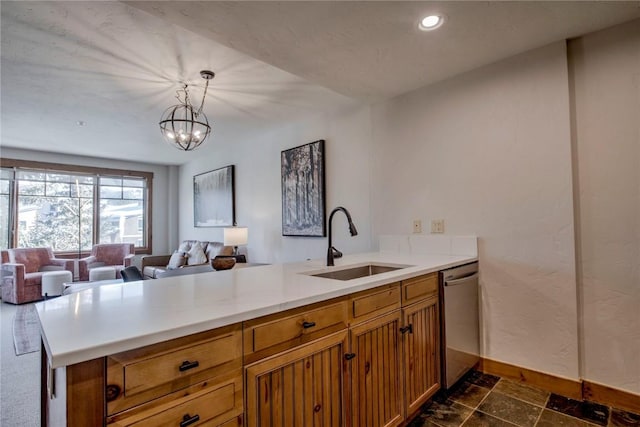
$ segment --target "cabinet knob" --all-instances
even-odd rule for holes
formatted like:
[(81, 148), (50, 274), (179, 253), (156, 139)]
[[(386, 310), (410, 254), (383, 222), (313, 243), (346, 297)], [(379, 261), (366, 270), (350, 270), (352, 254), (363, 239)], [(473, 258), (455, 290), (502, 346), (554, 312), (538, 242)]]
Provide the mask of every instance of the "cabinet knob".
[(356, 354), (354, 353), (348, 353), (344, 355), (344, 357), (346, 360), (350, 360), (354, 358), (355, 358)]
[(311, 328), (316, 326), (316, 324), (315, 322), (311, 322), (305, 321), (302, 325), (304, 329), (306, 329)]
[(402, 334), (404, 334), (408, 332), (411, 333), (413, 333), (412, 326), (412, 324), (410, 324), (408, 325), (399, 329)]
[(195, 361), (191, 362), (187, 360), (188, 361), (183, 361), (183, 362), (179, 367), (179, 371), (182, 372), (195, 368), (199, 366), (199, 362), (197, 361)]
[(199, 421), (200, 419), (199, 415), (197, 414), (193, 416), (188, 415), (190, 414), (185, 414), (183, 417), (182, 421), (180, 423), (180, 427), (186, 427)]

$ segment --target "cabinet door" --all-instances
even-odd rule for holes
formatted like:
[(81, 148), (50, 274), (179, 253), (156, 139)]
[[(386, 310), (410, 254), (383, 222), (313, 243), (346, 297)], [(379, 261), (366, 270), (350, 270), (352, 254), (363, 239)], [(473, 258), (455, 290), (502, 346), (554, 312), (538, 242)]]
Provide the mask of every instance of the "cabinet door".
[(406, 408), (408, 417), (412, 414), (440, 388), (440, 367), (438, 298), (435, 296), (407, 307), (403, 311), (404, 322), (402, 335), (404, 355), (404, 368)]
[(371, 427), (399, 425), (403, 420), (402, 389), (400, 372), (399, 330), (401, 317), (400, 310), (396, 310), (388, 314), (352, 327), (350, 331), (351, 352), (356, 355), (350, 361), (351, 383), (351, 425), (355, 427), (364, 426)]
[(344, 330), (253, 364), (246, 368), (247, 399), (246, 404), (246, 418), (248, 427), (279, 427), (340, 426), (344, 425), (343, 412), (344, 355), (349, 334)]

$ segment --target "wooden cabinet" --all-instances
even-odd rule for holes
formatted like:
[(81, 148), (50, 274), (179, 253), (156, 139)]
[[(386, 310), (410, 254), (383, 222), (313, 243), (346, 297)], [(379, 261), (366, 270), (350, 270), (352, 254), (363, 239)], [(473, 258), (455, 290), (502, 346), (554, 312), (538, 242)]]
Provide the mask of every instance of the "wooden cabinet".
[[(116, 427), (173, 426), (260, 427), (333, 426), (362, 427), (394, 426), (404, 424), (440, 387), (440, 328), (437, 273), (434, 273), (244, 322), (96, 359), (59, 369), (59, 378), (43, 376), (43, 425), (66, 424), (70, 426), (105, 425)], [(49, 388), (64, 388), (66, 408), (55, 409), (56, 403), (47, 393), (47, 379), (51, 379)], [(48, 372), (46, 358), (42, 358), (42, 372)], [(65, 414), (66, 422), (57, 423), (59, 413)]]
[(236, 324), (76, 364), (50, 371), (43, 355), (42, 425), (92, 426), (105, 425), (116, 427), (133, 426), (241, 426), (243, 421), (244, 395), (242, 361), (242, 324)]
[[(347, 408), (348, 417), (353, 427), (364, 426), (371, 427), (400, 425), (440, 389), (440, 373), (438, 291), (437, 274), (431, 274), (352, 295), (351, 303), (350, 350), (354, 355), (349, 367), (350, 380), (347, 394), (351, 399)], [(361, 319), (369, 319), (363, 322), (357, 322)]]
[(348, 335), (346, 329), (249, 365), (246, 369), (247, 396), (246, 401), (246, 419), (248, 427), (279, 427), (340, 426), (344, 425), (343, 413), (344, 409), (344, 357)]
[(437, 295), (403, 308), (403, 325), (402, 342), (404, 358), (403, 371), (404, 369), (406, 413), (408, 417), (418, 410), (420, 406), (436, 393), (440, 387), (440, 360), (438, 299)]
[(390, 313), (351, 327), (350, 332), (350, 340), (351, 350), (354, 356), (350, 361), (350, 391), (348, 395), (350, 399), (350, 417), (352, 426), (395, 426), (400, 424), (404, 419), (401, 370), (401, 350), (399, 346), (399, 330), (401, 322), (400, 310), (396, 309)]

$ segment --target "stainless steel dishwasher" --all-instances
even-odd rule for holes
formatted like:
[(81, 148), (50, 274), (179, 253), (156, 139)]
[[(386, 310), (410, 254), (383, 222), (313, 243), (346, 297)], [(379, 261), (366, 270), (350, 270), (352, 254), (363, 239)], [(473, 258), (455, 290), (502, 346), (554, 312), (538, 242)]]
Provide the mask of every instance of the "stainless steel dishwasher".
[(440, 297), (442, 321), (442, 356), (442, 385), (444, 389), (449, 389), (453, 385), (479, 361), (480, 354), (479, 327), (478, 278), (478, 263), (476, 262), (446, 270), (440, 271)]

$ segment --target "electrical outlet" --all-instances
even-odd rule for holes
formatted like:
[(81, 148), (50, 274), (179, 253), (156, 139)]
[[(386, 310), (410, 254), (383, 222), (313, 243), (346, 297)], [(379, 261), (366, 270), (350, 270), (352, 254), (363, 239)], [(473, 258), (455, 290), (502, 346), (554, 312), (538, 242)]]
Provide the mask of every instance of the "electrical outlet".
[(432, 220), (431, 223), (431, 233), (444, 233), (444, 219), (440, 219), (436, 220)]
[(422, 227), (421, 220), (414, 220), (413, 223), (413, 233), (422, 233)]

